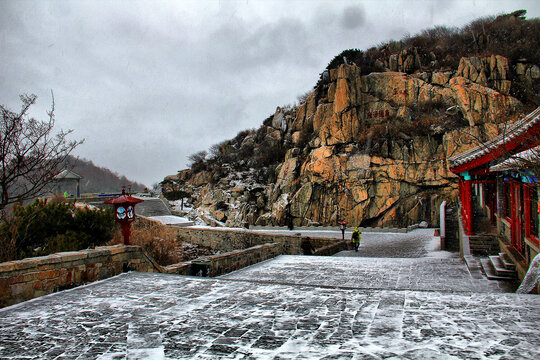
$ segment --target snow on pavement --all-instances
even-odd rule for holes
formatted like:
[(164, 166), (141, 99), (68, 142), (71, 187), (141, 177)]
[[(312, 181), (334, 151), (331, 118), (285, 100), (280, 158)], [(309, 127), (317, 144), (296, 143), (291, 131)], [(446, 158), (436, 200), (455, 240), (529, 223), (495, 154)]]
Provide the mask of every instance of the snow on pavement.
[(509, 293), (499, 282), (473, 278), (459, 257), (439, 251), (432, 229), (419, 229), (407, 234), (363, 233), (360, 252), (346, 251), (331, 257), (299, 256), (281, 256), (215, 279), (133, 272), (78, 288), (60, 292), (0, 310), (0, 358), (53, 359), (375, 359), (535, 359), (540, 357), (540, 296)]
[(23, 358), (196, 359), (364, 359), (400, 358), (417, 359), (437, 358), (452, 359), (474, 358), (481, 359), (535, 359), (540, 355), (540, 312), (540, 297), (532, 295), (381, 290), (340, 289), (310, 286), (264, 284), (246, 281), (231, 281), (174, 276), (162, 274), (128, 273), (97, 284), (25, 303), (17, 307), (0, 310), (0, 358)]

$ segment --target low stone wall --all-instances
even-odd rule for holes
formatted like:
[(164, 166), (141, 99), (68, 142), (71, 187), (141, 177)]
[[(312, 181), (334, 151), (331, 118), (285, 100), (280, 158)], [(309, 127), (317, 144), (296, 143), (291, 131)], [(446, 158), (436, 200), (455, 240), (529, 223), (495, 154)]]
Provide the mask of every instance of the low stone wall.
[(61, 290), (78, 286), (87, 283), (107, 278), (129, 270), (148, 272), (161, 272), (160, 266), (147, 256), (139, 246), (131, 246), (115, 245), (80, 251), (59, 253), (41, 257), (31, 258), (15, 261), (0, 263), (0, 307), (4, 307)]
[(215, 255), (207, 257), (210, 262), (209, 275), (213, 277), (228, 273), (275, 257), (281, 255), (283, 250), (282, 248), (282, 244), (278, 243), (270, 243), (268, 244), (259, 245), (243, 250), (237, 250), (223, 254)]
[(168, 266), (160, 266), (143, 251), (141, 247), (119, 245), (102, 247), (74, 252), (67, 252), (9, 262), (0, 263), (0, 307), (4, 307), (61, 290), (71, 288), (94, 281), (108, 278), (126, 271), (157, 272), (192, 276), (197, 266), (207, 266), (208, 276), (218, 276), (284, 254), (293, 255), (304, 254), (305, 242), (309, 240), (314, 255), (331, 255), (339, 251), (347, 249), (348, 242), (337, 239), (319, 238), (251, 232), (239, 230), (226, 230), (187, 228), (178, 228), (178, 239), (210, 247), (223, 253), (188, 262), (184, 262)]
[[(179, 240), (195, 244), (209, 247), (216, 251), (227, 252), (250, 248), (259, 245), (271, 243), (278, 243), (282, 244), (282, 254), (293, 255), (299, 255), (304, 254), (302, 247), (302, 243), (308, 239), (315, 250), (332, 245), (324, 255), (331, 255), (347, 248), (347, 242), (339, 239), (311, 237), (294, 235), (276, 234), (236, 229), (202, 228), (191, 227), (189, 228), (177, 228), (177, 235)], [(334, 253), (330, 253), (330, 249), (336, 249)]]
[(344, 250), (352, 250), (353, 246), (351, 242), (345, 242), (342, 241), (327, 245), (317, 248), (314, 252), (313, 255), (320, 256), (330, 256)]

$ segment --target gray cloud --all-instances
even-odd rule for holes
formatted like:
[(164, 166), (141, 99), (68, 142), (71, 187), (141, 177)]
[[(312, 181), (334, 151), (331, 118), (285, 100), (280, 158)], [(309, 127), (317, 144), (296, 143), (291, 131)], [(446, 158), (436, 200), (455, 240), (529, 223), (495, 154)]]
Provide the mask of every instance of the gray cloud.
[(346, 48), (366, 48), (399, 36), (405, 31), (413, 34), (432, 25), (461, 25), (477, 17), (527, 8), (529, 17), (540, 14), (537, 1), (446, 1), (443, 8), (430, 1), (327, 1), (323, 0), (275, 1), (134, 1), (114, 0), (110, 1), (0, 0), (0, 102), (14, 109), (19, 109), (18, 94), (35, 92), (39, 97), (32, 114), (43, 119), (51, 103), (50, 90), (54, 91), (58, 128), (75, 128), (75, 138), (86, 138), (86, 143), (77, 150), (77, 154), (148, 185), (184, 167), (188, 155), (231, 137), (243, 129), (258, 127), (278, 106), (295, 102), (296, 96), (314, 87), (319, 74), (333, 57)]
[(360, 27), (364, 24), (365, 16), (364, 12), (363, 7), (359, 6), (349, 6), (343, 10), (341, 21), (342, 26), (346, 29), (355, 29)]

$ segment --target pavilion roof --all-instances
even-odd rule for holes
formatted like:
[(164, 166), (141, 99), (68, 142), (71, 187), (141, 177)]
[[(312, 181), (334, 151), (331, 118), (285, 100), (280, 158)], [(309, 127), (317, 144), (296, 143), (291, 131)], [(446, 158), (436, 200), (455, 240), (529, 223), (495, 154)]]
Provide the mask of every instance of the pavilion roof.
[(82, 177), (82, 176), (70, 170), (66, 169), (63, 169), (59, 174), (54, 177), (54, 179), (58, 180), (63, 179), (81, 179)]
[(478, 167), (498, 158), (503, 155), (512, 155), (536, 146), (540, 140), (534, 137), (540, 132), (540, 106), (523, 118), (517, 121), (505, 129), (501, 134), (479, 146), (449, 158), (450, 170), (455, 173), (459, 173), (473, 169)]
[(533, 162), (540, 158), (540, 146), (521, 152), (497, 164), (490, 166), (489, 171), (494, 172), (507, 171), (523, 169), (523, 165), (528, 163)]

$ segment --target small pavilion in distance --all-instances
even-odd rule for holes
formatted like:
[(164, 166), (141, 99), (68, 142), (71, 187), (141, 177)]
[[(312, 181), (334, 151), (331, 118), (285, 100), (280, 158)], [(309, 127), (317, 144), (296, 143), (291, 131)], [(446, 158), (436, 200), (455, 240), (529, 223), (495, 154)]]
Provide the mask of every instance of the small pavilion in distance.
[(64, 170), (54, 177), (51, 188), (51, 192), (56, 195), (57, 194), (62, 194), (66, 193), (71, 196), (80, 197), (80, 181), (83, 177), (78, 174), (68, 169), (64, 169)]

